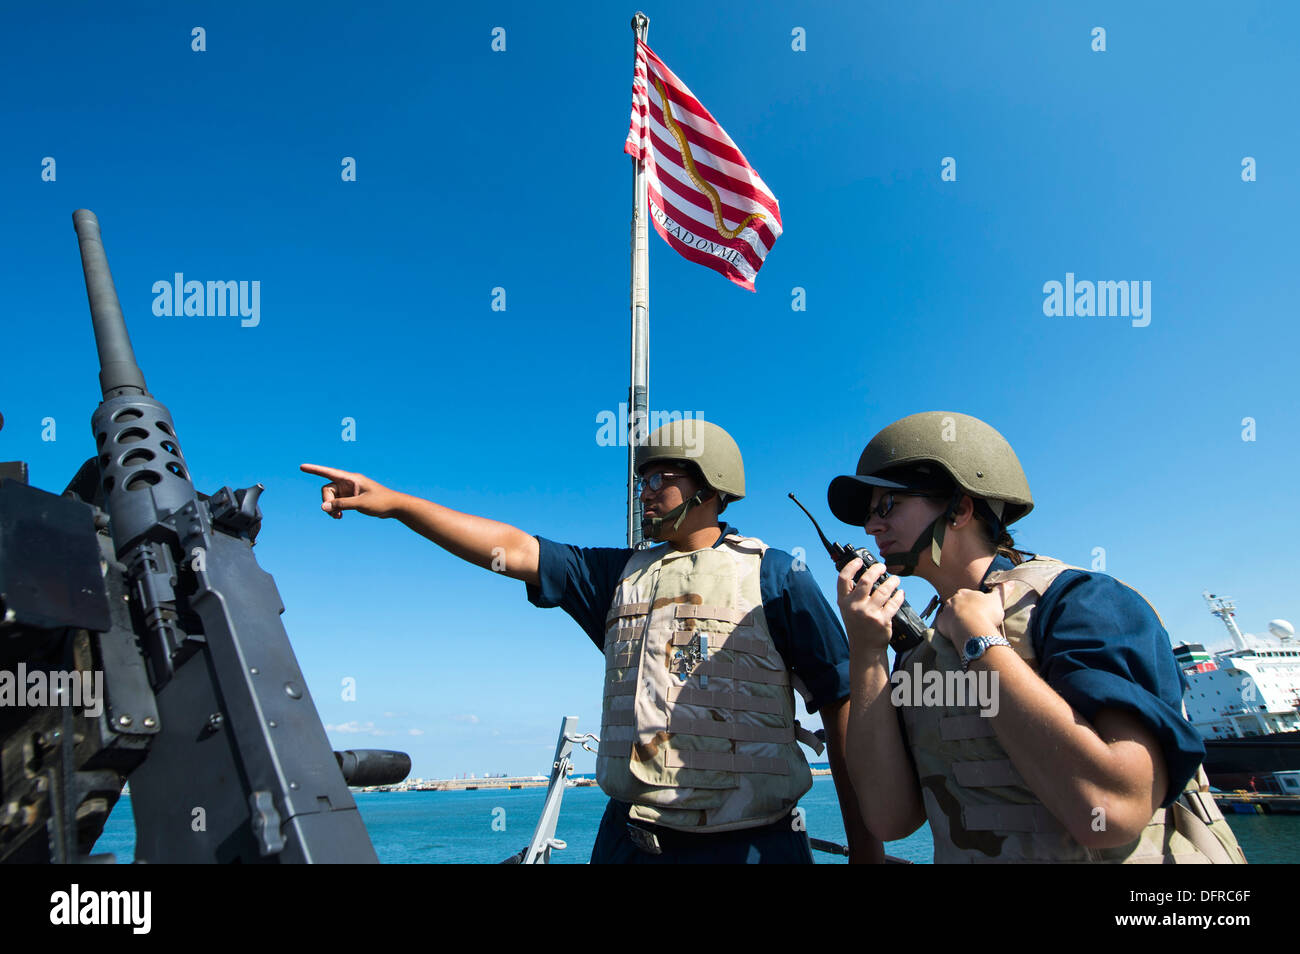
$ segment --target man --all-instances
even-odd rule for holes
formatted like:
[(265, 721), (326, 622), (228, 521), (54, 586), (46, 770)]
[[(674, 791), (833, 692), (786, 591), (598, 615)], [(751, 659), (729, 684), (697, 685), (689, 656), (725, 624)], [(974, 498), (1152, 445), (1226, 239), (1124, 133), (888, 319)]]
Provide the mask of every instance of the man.
[(744, 497), (743, 463), (736, 443), (721, 427), (692, 419), (658, 428), (636, 452), (645, 514), (643, 533), (660, 544), (647, 550), (572, 547), (529, 535), (519, 529), (389, 490), (364, 476), (306, 464), (301, 469), (331, 479), (322, 490), (322, 508), (338, 519), (347, 510), (397, 519), (459, 557), (526, 582), (529, 601), (539, 607), (563, 607), (606, 654), (606, 677), (597, 777), (610, 798), (593, 851), (592, 862), (663, 863), (702, 862), (812, 862), (807, 836), (792, 809), (811, 785), (811, 774), (795, 739), (814, 740), (795, 721), (792, 687), (801, 689), (810, 712), (821, 710), (853, 861), (883, 861), (882, 846), (867, 833), (847, 779), (844, 756), (849, 691), (847, 642), (832, 612), (803, 565), (718, 521), (728, 502)]

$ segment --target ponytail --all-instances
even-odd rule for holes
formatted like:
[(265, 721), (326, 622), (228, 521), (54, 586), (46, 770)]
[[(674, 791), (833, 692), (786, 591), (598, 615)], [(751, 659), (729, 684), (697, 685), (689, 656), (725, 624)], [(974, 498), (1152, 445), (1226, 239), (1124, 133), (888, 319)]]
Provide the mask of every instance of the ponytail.
[(1017, 566), (1028, 560), (1028, 555), (1017, 548), (1009, 530), (997, 520), (985, 501), (977, 499), (974, 515), (988, 546), (995, 551), (995, 555), (1004, 556)]
[(996, 544), (996, 555), (1006, 556), (1013, 564), (1018, 566), (1026, 560), (1026, 554), (1015, 547), (1014, 542), (1008, 530), (1003, 528)]

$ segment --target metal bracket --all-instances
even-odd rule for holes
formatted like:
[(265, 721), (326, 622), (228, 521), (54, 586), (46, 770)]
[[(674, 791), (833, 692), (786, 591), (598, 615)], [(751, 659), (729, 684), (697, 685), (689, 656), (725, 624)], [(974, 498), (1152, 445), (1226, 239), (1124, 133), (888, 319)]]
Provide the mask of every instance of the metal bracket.
[(579, 746), (585, 750), (593, 754), (599, 754), (598, 750), (590, 746), (587, 742), (592, 742), (598, 745), (600, 740), (597, 736), (591, 733), (586, 733), (582, 735), (566, 735), (565, 738), (568, 742)]

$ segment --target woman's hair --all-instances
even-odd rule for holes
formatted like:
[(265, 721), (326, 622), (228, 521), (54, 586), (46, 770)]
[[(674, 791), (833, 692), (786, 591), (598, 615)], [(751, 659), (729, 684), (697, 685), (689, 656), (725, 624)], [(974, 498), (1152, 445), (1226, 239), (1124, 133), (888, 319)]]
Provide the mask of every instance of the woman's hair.
[(983, 507), (977, 505), (974, 512), (974, 516), (986, 544), (998, 555), (1007, 557), (1015, 566), (1025, 562), (1026, 554), (1015, 547), (1013, 538), (1006, 527), (998, 527), (996, 531), (997, 535), (995, 540), (995, 529), (993, 520)]

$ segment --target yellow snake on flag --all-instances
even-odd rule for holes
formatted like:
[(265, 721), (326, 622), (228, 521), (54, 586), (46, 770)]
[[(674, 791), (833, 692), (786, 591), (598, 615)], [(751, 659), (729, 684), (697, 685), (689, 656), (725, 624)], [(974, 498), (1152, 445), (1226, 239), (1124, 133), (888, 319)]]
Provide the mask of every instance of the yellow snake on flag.
[(725, 226), (721, 212), (721, 201), (716, 189), (699, 175), (687, 140), (684, 132), (673, 117), (666, 92), (662, 83), (658, 77), (654, 77), (653, 82), (660, 96), (666, 125), (678, 144), (684, 167), (691, 181), (703, 192), (707, 195), (711, 203), (717, 231), (726, 239), (735, 239), (753, 219), (763, 220), (765, 216), (758, 213), (751, 213), (744, 218), (735, 229), (730, 229)]

